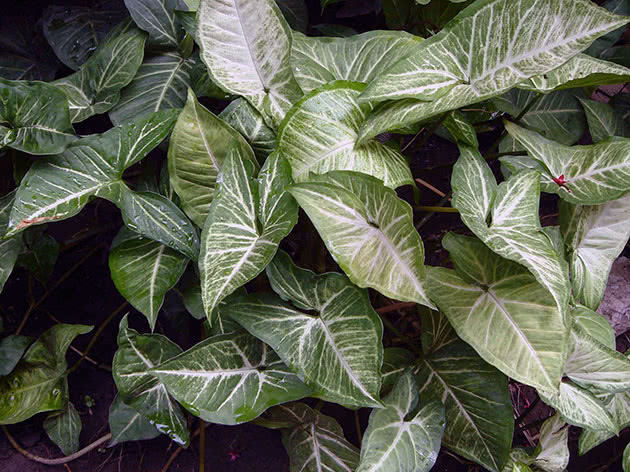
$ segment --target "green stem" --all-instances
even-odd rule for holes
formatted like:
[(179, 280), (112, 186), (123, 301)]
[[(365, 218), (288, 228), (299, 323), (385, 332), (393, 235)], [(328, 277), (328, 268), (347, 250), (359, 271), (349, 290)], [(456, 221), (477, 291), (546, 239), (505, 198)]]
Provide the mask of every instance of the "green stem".
[(358, 409), (354, 411), (355, 422), (355, 426), (356, 428), (359, 445), (362, 443), (362, 433), (359, 418)]
[(414, 209), (421, 211), (429, 212), (448, 213), (459, 213), (459, 211), (455, 208), (450, 207), (432, 206), (415, 206)]

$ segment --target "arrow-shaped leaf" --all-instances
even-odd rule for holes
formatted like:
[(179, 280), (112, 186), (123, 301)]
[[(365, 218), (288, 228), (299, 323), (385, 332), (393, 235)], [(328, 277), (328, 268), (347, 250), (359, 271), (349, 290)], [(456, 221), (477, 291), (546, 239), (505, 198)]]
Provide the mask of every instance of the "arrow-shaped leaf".
[(55, 443), (66, 456), (73, 454), (79, 450), (79, 437), (82, 426), (81, 418), (72, 403), (68, 401), (62, 411), (51, 413), (44, 421), (43, 426), (50, 439)]
[(261, 114), (248, 102), (244, 98), (239, 98), (231, 102), (218, 116), (244, 136), (251, 145), (258, 158), (264, 160), (276, 148), (276, 137), (274, 132), (265, 122)]
[(580, 101), (585, 111), (589, 129), (593, 142), (596, 143), (610, 137), (616, 136), (621, 137), (630, 137), (630, 124), (626, 123), (623, 114), (609, 104), (585, 99)]
[(149, 39), (148, 44), (157, 49), (177, 49), (183, 36), (183, 31), (175, 11), (178, 7), (178, 0), (125, 0), (125, 4), (130, 14), (134, 21), (138, 26), (149, 34)]
[(584, 306), (578, 305), (572, 308), (570, 315), (574, 325), (578, 325), (583, 331), (599, 343), (610, 349), (615, 350), (616, 346), (615, 336), (615, 332), (607, 318), (600, 314)]
[(135, 441), (147, 439), (152, 439), (160, 435), (160, 432), (143, 416), (134, 409), (123, 402), (117, 393), (109, 409), (109, 426), (112, 437), (109, 443), (109, 448), (117, 444), (128, 441)]

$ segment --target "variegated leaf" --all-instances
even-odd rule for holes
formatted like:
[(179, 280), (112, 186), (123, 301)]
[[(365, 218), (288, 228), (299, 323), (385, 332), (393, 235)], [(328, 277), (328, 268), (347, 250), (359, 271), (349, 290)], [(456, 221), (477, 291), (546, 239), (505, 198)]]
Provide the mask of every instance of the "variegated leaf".
[(564, 201), (560, 201), (560, 222), (564, 240), (568, 251), (574, 300), (594, 310), (598, 307), (604, 295), (608, 278), (613, 263), (623, 250), (630, 236), (630, 194), (618, 199), (600, 205), (586, 206), (570, 204)]
[[(0, 239), (0, 293), (13, 270), (22, 246), (22, 237), (19, 235), (8, 238)], [(14, 191), (0, 198), (0, 238), (4, 236), (7, 231), (8, 224), (11, 210), (14, 204), (16, 192)]]
[(257, 417), (270, 407), (282, 403), (298, 400), (311, 394), (311, 390), (292, 373), (269, 347), (248, 333), (242, 332), (217, 335), (203, 341), (182, 354), (163, 363), (150, 371), (160, 379), (171, 394), (191, 412), (208, 422), (231, 425), (251, 421)]
[(622, 459), (622, 465), (624, 472), (630, 472), (630, 443), (625, 447)]
[(413, 51), (424, 40), (403, 31), (372, 31), (346, 38), (324, 37), (309, 37), (299, 33), (294, 33), (291, 58), (291, 62), (295, 76), (305, 94), (334, 80), (345, 80), (357, 82), (369, 83), (382, 73), (386, 71), (399, 60)]
[(43, 424), (44, 429), (52, 442), (58, 446), (64, 455), (68, 456), (78, 451), (79, 447), (79, 437), (82, 426), (81, 419), (73, 404), (69, 400), (61, 411), (52, 413), (48, 415)]
[(304, 97), (293, 107), (284, 120), (278, 132), (278, 149), (289, 159), (293, 172), (293, 177), (296, 182), (310, 181), (310, 174), (321, 174), (336, 170), (347, 170), (365, 173), (384, 181), (385, 185), (394, 188), (414, 182), (406, 159), (400, 153), (376, 140), (371, 141), (360, 146), (356, 144), (359, 126), (373, 108), (368, 104), (358, 104), (357, 98), (366, 85), (357, 82), (335, 81), (319, 88)]
[(212, 80), (228, 92), (245, 97), (259, 112), (277, 126), (295, 101), (301, 96), (301, 90), (293, 75), (290, 62), (291, 44), (291, 32), (281, 12), (273, 0), (202, 0), (198, 12), (198, 28), (202, 59), (207, 64)]
[(274, 131), (266, 125), (262, 116), (249, 102), (242, 98), (239, 98), (231, 102), (218, 116), (240, 133), (251, 145), (254, 151), (261, 162), (265, 160), (269, 154), (275, 150), (276, 144), (276, 137)]
[(567, 308), (570, 295), (570, 284), (567, 264), (563, 256), (557, 253), (550, 239), (542, 230), (539, 217), (539, 206), (540, 192), (539, 187), (540, 173), (532, 171), (519, 173), (498, 185), (488, 165), (481, 156), (478, 150), (460, 145), (460, 157), (454, 167), (452, 178), (453, 196), (453, 206), (459, 210), (462, 220), (486, 245), (499, 255), (524, 265), (535, 275), (538, 282), (552, 294), (559, 310), (563, 313)]
[(155, 334), (143, 335), (128, 327), (127, 315), (121, 320), (118, 338), (118, 347), (113, 360), (113, 377), (122, 401), (133, 408), (147, 419), (162, 433), (166, 434), (173, 440), (182, 445), (187, 446), (189, 442), (189, 433), (187, 428), (186, 419), (179, 405), (171, 398), (162, 382), (149, 371), (169, 359), (176, 356), (183, 351), (164, 336)]
[[(379, 393), (381, 384), (380, 371), (383, 357), (381, 321), (370, 304), (366, 291), (354, 286), (344, 275), (332, 273), (317, 276), (313, 272), (296, 267), (286, 253), (279, 252), (268, 268), (267, 273), (273, 288), (283, 299), (292, 301), (293, 306), (270, 294), (255, 294), (231, 301), (229, 305), (221, 309), (222, 313), (234, 319), (252, 334), (269, 344), (288, 365), (322, 398), (346, 405), (361, 406), (380, 406)], [(304, 313), (296, 308), (315, 311), (316, 315)]]
[(414, 230), (412, 212), (408, 204), (397, 197), (396, 193), (374, 177), (354, 172), (337, 171), (313, 178), (313, 182), (294, 185), (289, 190), (311, 219), (331, 254), (339, 265), (354, 283), (361, 287), (370, 287), (393, 299), (416, 302), (434, 308), (426, 293), (423, 243), (418, 233)]
[(409, 371), (400, 377), (393, 390), (384, 400), (385, 409), (374, 409), (371, 413), (368, 426), (363, 437), (359, 467), (356, 472), (426, 472), (432, 468), (437, 458), (445, 425), (444, 407), (438, 399), (429, 400), (420, 396), (414, 375)]
[(403, 374), (405, 370), (411, 366), (415, 358), (414, 354), (406, 349), (397, 347), (384, 348), (382, 372), (381, 381), (382, 379), (381, 392), (381, 396), (390, 392), (394, 386), (399, 377)]
[(540, 429), (540, 433), (539, 444), (537, 450), (538, 453), (535, 458), (533, 465), (545, 472), (564, 472), (569, 465), (570, 453), (568, 444), (569, 432), (568, 426), (558, 413), (544, 422)]
[(615, 332), (607, 318), (600, 314), (584, 306), (578, 305), (571, 308), (570, 316), (573, 321), (573, 325), (579, 326), (583, 332), (587, 334), (599, 343), (608, 348), (614, 350), (616, 347)]
[(623, 114), (609, 104), (591, 100), (580, 100), (585, 111), (589, 129), (594, 144), (613, 136), (624, 137), (630, 137), (630, 125), (625, 120)]
[(111, 447), (122, 442), (131, 441), (135, 441), (149, 439), (153, 439), (161, 434), (148, 420), (134, 409), (123, 402), (117, 393), (109, 409), (109, 426), (112, 437), (107, 447)]
[(177, 17), (174, 13), (175, 9), (179, 7), (178, 0), (125, 0), (125, 4), (130, 14), (134, 21), (138, 26), (149, 34), (149, 38), (148, 45), (156, 49), (177, 49), (183, 36), (183, 30)]
[(291, 28), (294, 30), (302, 32), (306, 32), (308, 25), (308, 9), (305, 0), (276, 0), (277, 4)]
[(505, 260), (493, 253), (477, 239), (450, 233), (442, 239), (444, 247), (449, 251), (457, 271), (441, 268), (431, 268), (427, 277), (431, 294), (461, 338), (475, 348), (481, 357), (512, 378), (540, 389), (554, 392), (558, 391), (568, 348), (568, 328), (552, 297), (524, 267)]

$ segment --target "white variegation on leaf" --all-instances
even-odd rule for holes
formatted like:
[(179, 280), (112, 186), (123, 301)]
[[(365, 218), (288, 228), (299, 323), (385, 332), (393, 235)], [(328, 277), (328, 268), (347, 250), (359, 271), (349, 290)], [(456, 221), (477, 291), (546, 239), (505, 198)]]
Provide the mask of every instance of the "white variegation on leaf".
[(354, 283), (361, 287), (370, 287), (393, 299), (414, 302), (430, 307), (434, 307), (427, 294), (425, 276), (423, 243), (413, 224), (413, 218), (410, 206), (399, 198), (394, 191), (374, 177), (354, 172), (336, 171), (320, 176), (315, 176), (311, 182), (294, 185), (289, 190), (312, 221), (334, 259)]
[(259, 112), (277, 126), (295, 101), (302, 95), (300, 88), (293, 75), (290, 62), (291, 46), (292, 39), (290, 30), (281, 12), (273, 0), (201, 0), (198, 13), (198, 32), (202, 59), (208, 67), (209, 73), (213, 81), (228, 92), (245, 97)]
[[(271, 346), (289, 367), (293, 369), (323, 399), (346, 405), (359, 406), (380, 406), (379, 395), (381, 383), (380, 373), (383, 357), (381, 321), (370, 304), (366, 291), (354, 286), (344, 275), (333, 273), (316, 276), (313, 272), (296, 267), (286, 253), (280, 251), (269, 266), (267, 273), (273, 288), (283, 299), (292, 301), (292, 305), (271, 294), (256, 294), (233, 300), (220, 311), (235, 320), (251, 333)], [(302, 312), (297, 308), (316, 311), (316, 315)]]
[(358, 146), (356, 142), (360, 125), (372, 109), (371, 105), (358, 103), (357, 98), (366, 85), (357, 82), (335, 81), (319, 88), (302, 98), (291, 110), (283, 121), (278, 133), (278, 149), (285, 154), (291, 165), (295, 182), (302, 182), (310, 180), (310, 174), (321, 174), (336, 170), (346, 170), (360, 172), (371, 175), (383, 181), (389, 187), (396, 188), (402, 185), (413, 184), (413, 180), (407, 161), (400, 153), (376, 140)]
[(114, 398), (109, 410), (109, 425), (112, 437), (107, 447), (111, 447), (117, 444), (128, 441), (135, 441), (148, 439), (152, 439), (160, 435), (160, 432), (142, 415), (134, 409), (123, 402), (118, 394)]
[(122, 401), (134, 409), (150, 421), (160, 432), (168, 435), (171, 439), (184, 446), (189, 444), (189, 435), (185, 416), (179, 405), (171, 398), (162, 382), (149, 371), (169, 359), (176, 356), (182, 352), (181, 348), (162, 335), (153, 334), (143, 335), (128, 327), (127, 315), (121, 320), (118, 338), (118, 347), (113, 360), (113, 377)]
[(459, 210), (462, 220), (488, 247), (501, 256), (524, 265), (535, 275), (537, 280), (552, 294), (560, 311), (564, 313), (567, 308), (570, 295), (570, 284), (567, 264), (562, 255), (558, 254), (549, 238), (542, 230), (539, 217), (540, 190), (539, 186), (540, 174), (534, 171), (522, 172), (498, 185), (488, 165), (476, 149), (460, 145), (461, 156), (454, 167), (452, 178), (453, 196), (453, 206)]
[(397, 347), (384, 348), (382, 375), (381, 395), (389, 393), (392, 389), (399, 377), (412, 365), (415, 358), (414, 354), (406, 349)]
[(274, 132), (265, 122), (261, 114), (248, 102), (242, 98), (239, 98), (231, 102), (218, 116), (240, 133), (251, 145), (258, 158), (262, 161), (276, 148), (276, 137)]
[(493, 253), (477, 239), (449, 233), (443, 240), (443, 244), (453, 259), (456, 271), (443, 268), (431, 268), (428, 274), (430, 292), (461, 338), (473, 346), (480, 356), (510, 377), (531, 386), (556, 393), (559, 387), (568, 348), (568, 328), (550, 293), (522, 266), (505, 260)]
[(545, 472), (564, 472), (568, 466), (570, 457), (570, 453), (568, 444), (569, 428), (560, 415), (556, 414), (544, 422), (540, 429), (540, 434), (539, 443), (536, 452), (538, 452), (534, 460), (533, 465)]
[(356, 472), (428, 472), (433, 466), (437, 458), (445, 425), (444, 407), (438, 399), (429, 400), (420, 396), (414, 375), (409, 370), (399, 378), (393, 390), (383, 401), (385, 408), (372, 410), (368, 426), (363, 437), (360, 462)]
[(78, 451), (79, 447), (79, 437), (82, 426), (81, 419), (73, 404), (68, 401), (62, 410), (58, 412), (54, 412), (48, 415), (43, 424), (44, 429), (52, 442), (58, 446), (64, 455), (68, 456)]
[(177, 16), (174, 11), (179, 7), (178, 0), (125, 0), (125, 4), (130, 14), (134, 21), (138, 26), (149, 34), (149, 38), (148, 45), (156, 49), (177, 49), (183, 36), (183, 30)]
[(624, 137), (630, 137), (630, 125), (626, 122), (622, 113), (609, 104), (592, 100), (582, 99), (581, 103), (585, 111), (589, 129), (594, 144), (613, 136)]
[(570, 316), (573, 321), (573, 325), (579, 326), (583, 332), (587, 334), (599, 343), (610, 349), (615, 350), (616, 346), (615, 332), (607, 318), (585, 306), (577, 305), (571, 309)]
[(505, 126), (510, 135), (528, 151), (530, 157), (540, 163), (543, 170), (541, 186), (543, 191), (557, 194), (567, 202), (586, 205), (598, 205), (621, 197), (630, 191), (630, 138), (613, 138), (591, 145), (566, 146), (547, 139), (537, 133), (507, 122)]
[(369, 83), (382, 73), (386, 71), (399, 60), (409, 54), (421, 43), (423, 39), (403, 31), (371, 31), (346, 38), (326, 37), (309, 37), (299, 33), (293, 33), (293, 39), (291, 61), (295, 76), (303, 91), (307, 93), (332, 81), (341, 80)]
[[(496, 96), (531, 78), (554, 70), (588, 47), (595, 39), (627, 23), (627, 19), (600, 8), (589, 0), (485, 0), (471, 4), (437, 34), (417, 47), (414, 52), (401, 60), (375, 80), (363, 94), (362, 100), (373, 102), (397, 100), (381, 108), (363, 125), (360, 138), (361, 142), (388, 130), (393, 130), (433, 116)], [(499, 43), (508, 45), (499, 49), (493, 46)]]
[(151, 370), (152, 374), (156, 375), (174, 397), (191, 412), (208, 422), (231, 425), (253, 420), (268, 408), (281, 403), (298, 400), (311, 394), (311, 390), (292, 373), (268, 346), (248, 333), (242, 332), (218, 335), (203, 341), (182, 354), (163, 363)]
[(620, 198), (600, 205), (586, 206), (571, 204), (561, 200), (560, 205), (560, 221), (564, 240), (568, 251), (574, 300), (594, 310), (598, 307), (604, 295), (607, 282), (613, 263), (623, 250), (630, 236), (630, 194)]

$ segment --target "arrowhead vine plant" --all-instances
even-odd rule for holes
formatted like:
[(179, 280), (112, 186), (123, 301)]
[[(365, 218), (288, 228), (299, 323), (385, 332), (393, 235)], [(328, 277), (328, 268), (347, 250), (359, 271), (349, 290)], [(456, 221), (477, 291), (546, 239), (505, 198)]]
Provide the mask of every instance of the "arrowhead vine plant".
[[(155, 438), (161, 432), (185, 448), (191, 443), (190, 419), (229, 426), (247, 422), (281, 430), (292, 471), (429, 471), (442, 448), (493, 472), (533, 471), (560, 472), (569, 468), (569, 430), (579, 432), (578, 454), (582, 455), (630, 426), (630, 356), (616, 350), (613, 328), (598, 312), (611, 268), (630, 238), (630, 125), (627, 106), (617, 95), (607, 103), (590, 99), (600, 86), (630, 82), (630, 70), (613, 53), (630, 18), (628, 1), (554, 0), (382, 0), (382, 15), (390, 29), (351, 34), (348, 28), (308, 24), (306, 4), (298, 0), (126, 0), (90, 10), (49, 7), (43, 19), (44, 34), (59, 60), (75, 72), (59, 79), (56, 60), (35, 62), (26, 55), (1, 56), (0, 72), (0, 152), (14, 160), (14, 190), (0, 198), (0, 289), (17, 263), (45, 282), (46, 269), (34, 252), (56, 256), (56, 244), (40, 225), (62, 225), (95, 199), (105, 199), (119, 207), (123, 223), (109, 250), (109, 270), (118, 292), (138, 311), (121, 317), (112, 371), (118, 393), (110, 409), (109, 433), (99, 444)], [(15, 425), (43, 412), (44, 429), (65, 455), (77, 455), (82, 418), (68, 398), (72, 378), (65, 354), (77, 336), (90, 336), (91, 326), (59, 323), (42, 330), (36, 340), (20, 334), (26, 320), (0, 341), (0, 425)], [(449, 171), (451, 192), (436, 206), (421, 206), (408, 150), (421, 149), (433, 132), (457, 146), (460, 155)], [(196, 345), (184, 351), (157, 324), (166, 293), (175, 288), (196, 323)], [(463, 223), (456, 232), (441, 233), (442, 267), (425, 264), (425, 249), (418, 228), (428, 221), (427, 211), (455, 211)], [(513, 407), (510, 390), (529, 387), (555, 412), (523, 436), (523, 415)], [(321, 412), (328, 401), (370, 415), (354, 445), (336, 419)], [(114, 126), (100, 134), (78, 135), (73, 126), (97, 115), (108, 116)], [(541, 196), (557, 208), (557, 225), (542, 226), (539, 211)], [(419, 323), (415, 333), (406, 332), (386, 315), (399, 310)], [(151, 153), (159, 164), (153, 173), (133, 171)], [(93, 15), (98, 35), (80, 37), (86, 15)], [(431, 163), (448, 166), (442, 156), (426, 151)], [(321, 8), (340, 8), (344, 2), (322, 0)], [(306, 245), (296, 244), (295, 232), (306, 233)], [(630, 472), (628, 448), (622, 459)]]

